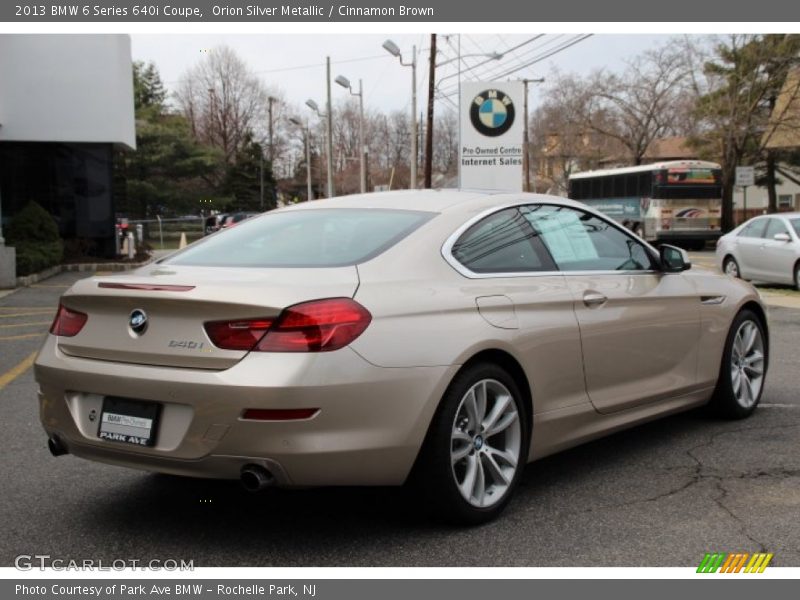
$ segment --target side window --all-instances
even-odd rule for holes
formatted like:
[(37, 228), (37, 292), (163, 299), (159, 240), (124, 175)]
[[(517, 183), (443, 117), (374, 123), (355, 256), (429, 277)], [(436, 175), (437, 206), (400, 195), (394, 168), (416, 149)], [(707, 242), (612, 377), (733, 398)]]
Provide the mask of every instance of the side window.
[(653, 266), (650, 256), (644, 246), (609, 223), (597, 217), (572, 208), (546, 205), (533, 205), (526, 208), (525, 215), (543, 240), (559, 269), (563, 271), (605, 270), (651, 270)]
[(767, 239), (772, 240), (776, 234), (781, 233), (788, 233), (787, 229), (781, 220), (777, 218), (769, 218), (767, 226), (763, 237)]
[(766, 219), (755, 219), (747, 224), (738, 234), (737, 237), (754, 238), (761, 238), (766, 224)]
[(507, 273), (556, 270), (540, 238), (517, 208), (513, 208), (500, 211), (489, 216), (470, 227), (453, 246), (452, 253), (455, 259), (470, 270), (477, 273)]

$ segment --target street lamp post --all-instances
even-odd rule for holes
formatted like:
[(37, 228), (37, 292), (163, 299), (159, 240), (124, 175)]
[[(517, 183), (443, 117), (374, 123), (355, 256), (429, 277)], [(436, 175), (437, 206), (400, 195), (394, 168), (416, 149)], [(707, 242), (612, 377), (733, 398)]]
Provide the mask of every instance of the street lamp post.
[(331, 198), (335, 195), (334, 189), (333, 176), (333, 155), (332, 132), (332, 112), (331, 89), (331, 73), (330, 56), (326, 57), (326, 74), (327, 106), (326, 120), (327, 128), (327, 146), (328, 188), (328, 197)]
[[(326, 164), (327, 170), (327, 197), (330, 198), (333, 196), (332, 161), (332, 150), (331, 133), (330, 129), (326, 126), (326, 142), (328, 153)], [(320, 119), (326, 119), (326, 123), (331, 123), (327, 118), (327, 114), (321, 112), (316, 102), (312, 99), (308, 99), (305, 104), (317, 114)]]
[(417, 53), (416, 49), (416, 45), (412, 46), (412, 58), (410, 62), (404, 62), (402, 56), (400, 49), (392, 40), (388, 39), (383, 43), (382, 47), (388, 52), (399, 59), (402, 66), (408, 66), (412, 67), (412, 93), (411, 114), (412, 118), (411, 147), (411, 175), (410, 188), (414, 190), (417, 186), (417, 127), (416, 104), (416, 70), (417, 62), (416, 57)]
[(304, 125), (299, 119), (293, 118), (289, 118), (290, 122), (304, 130), (305, 138), (306, 161), (307, 165), (307, 201), (313, 200), (313, 192), (311, 170), (310, 132), (308, 122)]
[(366, 193), (366, 167), (364, 137), (364, 114), (363, 91), (362, 80), (359, 78), (359, 89), (358, 93), (353, 92), (349, 79), (339, 74), (335, 80), (337, 84), (349, 90), (350, 94), (359, 98), (359, 149), (360, 171), (360, 193)]

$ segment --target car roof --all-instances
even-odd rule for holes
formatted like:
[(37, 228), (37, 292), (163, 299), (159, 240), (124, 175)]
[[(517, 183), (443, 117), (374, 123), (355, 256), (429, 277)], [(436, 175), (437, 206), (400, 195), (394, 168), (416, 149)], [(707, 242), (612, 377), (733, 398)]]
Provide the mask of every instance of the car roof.
[(793, 218), (800, 218), (800, 212), (781, 212), (779, 213), (772, 213), (761, 215), (754, 216), (750, 220), (774, 217)]
[(280, 210), (298, 210), (338, 208), (361, 208), (392, 209), (443, 212), (459, 210), (472, 211), (479, 209), (518, 203), (550, 202), (579, 207), (585, 207), (582, 203), (556, 196), (520, 192), (512, 193), (502, 191), (455, 189), (404, 190), (351, 195), (300, 203)]

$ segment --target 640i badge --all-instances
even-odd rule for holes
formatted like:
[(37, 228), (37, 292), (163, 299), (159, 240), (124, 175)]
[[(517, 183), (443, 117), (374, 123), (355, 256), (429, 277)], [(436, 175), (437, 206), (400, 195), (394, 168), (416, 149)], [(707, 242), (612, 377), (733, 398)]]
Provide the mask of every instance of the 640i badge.
[(476, 95), (471, 103), (470, 112), (470, 120), (474, 128), (480, 133), (486, 136), (493, 137), (499, 136), (507, 132), (514, 123), (515, 115), (515, 108), (510, 96), (497, 89), (488, 89)]

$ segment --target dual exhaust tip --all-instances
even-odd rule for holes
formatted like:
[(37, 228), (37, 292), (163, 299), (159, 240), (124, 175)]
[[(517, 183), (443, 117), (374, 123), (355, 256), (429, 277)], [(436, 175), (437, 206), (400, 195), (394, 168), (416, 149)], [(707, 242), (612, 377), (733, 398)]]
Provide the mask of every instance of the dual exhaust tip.
[[(241, 483), (246, 490), (253, 493), (262, 491), (275, 485), (276, 480), (273, 474), (263, 466), (253, 464), (249, 464), (242, 467), (240, 475), (240, 479)], [(47, 446), (50, 452), (55, 458), (69, 453), (69, 450), (58, 436), (53, 435), (48, 438)]]

